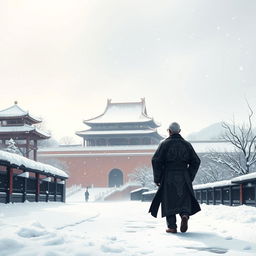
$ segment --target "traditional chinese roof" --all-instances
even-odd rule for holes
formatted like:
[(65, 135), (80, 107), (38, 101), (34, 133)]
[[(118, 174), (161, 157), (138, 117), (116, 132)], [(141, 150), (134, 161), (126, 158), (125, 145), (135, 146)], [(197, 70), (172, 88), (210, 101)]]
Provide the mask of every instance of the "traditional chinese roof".
[(0, 126), (0, 131), (1, 137), (5, 135), (6, 134), (10, 137), (14, 136), (15, 134), (19, 134), (19, 135), (24, 133), (24, 134), (28, 133), (32, 133), (39, 139), (45, 139), (50, 138), (50, 135), (47, 133), (40, 130), (33, 126), (25, 124), (26, 125), (16, 126)]
[(30, 112), (24, 110), (17, 105), (17, 103), (14, 104), (14, 105), (8, 108), (1, 111), (0, 112), (0, 120), (14, 119), (21, 118), (25, 118), (30, 121), (30, 122), (36, 124), (34, 123), (39, 123), (42, 121), (38, 118), (33, 116), (32, 115), (28, 113)]
[(84, 120), (84, 123), (90, 126), (92, 124), (97, 124), (130, 123), (138, 123), (153, 122), (155, 127), (158, 127), (159, 125), (155, 123), (153, 119), (147, 115), (147, 112), (145, 104), (145, 99), (141, 99), (141, 101), (139, 102), (132, 102), (116, 103), (112, 103), (110, 99), (109, 101), (108, 99), (107, 104), (105, 111), (100, 115), (94, 118), (86, 120)]

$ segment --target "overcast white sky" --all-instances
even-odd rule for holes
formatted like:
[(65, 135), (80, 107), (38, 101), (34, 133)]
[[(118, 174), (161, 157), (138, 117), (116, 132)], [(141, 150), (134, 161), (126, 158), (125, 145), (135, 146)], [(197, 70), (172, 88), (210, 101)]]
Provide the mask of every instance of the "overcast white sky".
[(247, 110), (245, 100), (246, 96), (256, 113), (256, 50), (256, 1), (252, 0), (163, 0), (159, 1), (145, 0), (55, 0), (29, 1), (19, 0), (14, 1), (0, 0), (0, 84), (1, 92), (0, 109), (10, 107), (16, 99), (21, 107), (45, 119), (47, 127), (57, 139), (66, 136), (75, 136), (73, 132), (86, 128), (81, 121), (101, 114), (105, 109), (107, 98), (117, 101), (136, 101), (145, 96), (149, 115), (162, 124), (160, 132), (164, 133), (169, 123), (173, 121), (180, 121), (184, 135), (201, 129), (215, 122), (232, 119), (234, 114), (237, 120), (246, 118)]

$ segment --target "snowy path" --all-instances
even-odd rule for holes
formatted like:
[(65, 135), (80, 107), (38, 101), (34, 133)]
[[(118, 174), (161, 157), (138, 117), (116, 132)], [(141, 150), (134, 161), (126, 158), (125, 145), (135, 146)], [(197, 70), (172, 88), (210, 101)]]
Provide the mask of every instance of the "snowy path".
[(150, 203), (135, 202), (77, 203), (70, 202), (65, 204), (59, 203), (32, 203), (4, 205), (0, 205), (0, 255), (30, 256), (41, 255), (47, 256), (64, 255), (87, 256), (115, 255), (126, 256), (138, 256), (145, 255), (154, 256), (177, 255), (214, 255), (218, 254), (231, 255), (256, 255), (256, 208), (243, 206), (239, 207), (213, 206), (203, 205), (200, 213), (191, 218), (188, 233), (169, 234), (165, 233), (165, 220), (160, 218), (154, 219), (147, 212)]

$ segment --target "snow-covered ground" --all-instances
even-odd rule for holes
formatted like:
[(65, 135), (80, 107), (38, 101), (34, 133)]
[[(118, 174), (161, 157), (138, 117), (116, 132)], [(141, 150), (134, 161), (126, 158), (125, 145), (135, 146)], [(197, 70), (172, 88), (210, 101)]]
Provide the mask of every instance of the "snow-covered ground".
[[(187, 233), (167, 234), (165, 230), (165, 219), (151, 217), (148, 213), (149, 202), (91, 202), (85, 203), (82, 191), (68, 198), (67, 203), (33, 203), (0, 205), (0, 255), (31, 256), (39, 255), (50, 256), (64, 255), (79, 256), (99, 256), (103, 255), (136, 256), (146, 255), (153, 256), (180, 255), (190, 255), (201, 256), (219, 254), (234, 256), (239, 255), (256, 255), (256, 208), (245, 206), (232, 207), (224, 206), (212, 206), (202, 205), (202, 211), (191, 218), (189, 222), (189, 229)], [(91, 191), (92, 197), (99, 192)]]

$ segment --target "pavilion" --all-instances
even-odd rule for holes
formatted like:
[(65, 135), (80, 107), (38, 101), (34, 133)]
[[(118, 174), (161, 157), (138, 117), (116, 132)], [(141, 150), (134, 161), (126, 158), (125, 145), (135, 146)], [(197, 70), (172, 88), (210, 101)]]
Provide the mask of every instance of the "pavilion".
[(30, 157), (30, 152), (34, 151), (33, 152), (33, 159), (37, 161), (37, 141), (50, 138), (50, 135), (40, 130), (34, 125), (43, 122), (39, 118), (32, 116), (29, 112), (24, 110), (18, 106), (16, 101), (14, 105), (4, 110), (0, 111), (0, 137), (1, 145), (0, 143), (1, 148), (7, 148), (7, 142), (11, 139), (15, 141), (15, 145), (17, 146), (19, 150), (22, 155), (28, 158)]
[(144, 97), (138, 102), (132, 102), (112, 103), (110, 99), (108, 99), (105, 111), (100, 115), (91, 119), (85, 120), (82, 122), (91, 128), (85, 130), (76, 132), (77, 135), (83, 138), (83, 146), (109, 146), (132, 145), (158, 145), (163, 138), (162, 136), (158, 134), (157, 129), (160, 125), (155, 122), (152, 118), (148, 116)]

